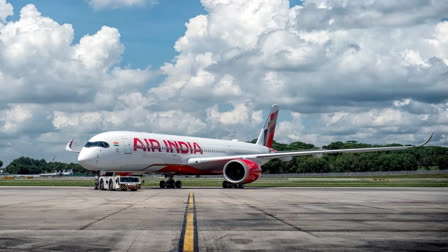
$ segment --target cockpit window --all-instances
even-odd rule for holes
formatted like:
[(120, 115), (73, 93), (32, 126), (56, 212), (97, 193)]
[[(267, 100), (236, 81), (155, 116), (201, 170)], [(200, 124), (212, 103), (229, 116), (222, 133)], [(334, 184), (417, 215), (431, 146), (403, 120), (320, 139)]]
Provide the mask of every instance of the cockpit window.
[(96, 142), (88, 142), (83, 146), (87, 148), (94, 147), (109, 148), (109, 144), (107, 142), (100, 141)]

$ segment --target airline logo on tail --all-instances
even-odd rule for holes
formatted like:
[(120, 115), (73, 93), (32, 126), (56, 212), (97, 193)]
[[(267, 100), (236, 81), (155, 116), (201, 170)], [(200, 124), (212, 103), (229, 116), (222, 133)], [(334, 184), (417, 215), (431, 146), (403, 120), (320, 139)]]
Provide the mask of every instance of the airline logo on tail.
[(258, 139), (257, 144), (265, 146), (271, 148), (272, 146), (275, 130), (278, 113), (279, 107), (278, 109), (278, 105), (273, 105), (269, 116), (262, 130)]

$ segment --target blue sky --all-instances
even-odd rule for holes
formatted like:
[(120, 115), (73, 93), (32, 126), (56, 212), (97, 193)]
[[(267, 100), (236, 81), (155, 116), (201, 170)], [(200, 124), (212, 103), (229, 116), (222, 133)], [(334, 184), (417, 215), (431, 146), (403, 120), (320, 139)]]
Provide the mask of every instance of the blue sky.
[[(101, 26), (106, 25), (117, 28), (122, 36), (121, 40), (127, 49), (120, 64), (124, 66), (128, 65), (133, 67), (144, 68), (150, 65), (155, 68), (160, 67), (164, 62), (168, 62), (172, 60), (176, 54), (173, 46), (177, 39), (183, 35), (185, 31), (185, 24), (191, 18), (198, 15), (207, 13), (199, 1), (187, 0), (177, 0), (161, 1), (155, 5), (149, 5), (134, 7), (99, 10), (95, 10), (88, 4), (86, 0), (39, 0), (38, 2), (30, 0), (11, 0), (10, 3), (14, 6), (15, 10), (14, 16), (10, 17), (11, 20), (16, 20), (20, 17), (18, 11), (27, 4), (31, 3), (36, 5), (44, 16), (48, 16), (60, 23), (66, 23), (73, 24), (75, 31), (75, 36), (74, 43), (79, 42), (79, 39), (86, 34), (94, 34)], [(299, 0), (291, 0), (290, 6), (299, 5), (303, 2)]]
[(0, 0), (0, 126), (0, 158), (5, 164), (20, 156), (50, 159), (56, 154), (61, 161), (75, 162), (77, 158), (64, 151), (65, 142), (73, 136), (78, 147), (94, 135), (108, 130), (130, 130), (226, 139), (250, 140), (257, 137), (271, 105), (279, 103), (280, 111), (275, 140), (282, 142), (302, 141), (321, 146), (334, 141), (356, 140), (374, 144), (402, 143), (415, 145), (436, 131), (432, 144), (446, 146), (448, 142), (448, 101), (446, 93), (448, 85), (448, 40), (448, 1), (310, 0), (204, 0), (200, 1), (160, 0), (155, 5), (155, 0), (58, 0), (20, 1)]
[(173, 46), (176, 40), (184, 34), (185, 30), (184, 24), (192, 17), (201, 14), (205, 14), (204, 9), (199, 1), (172, 0), (166, 1), (162, 1), (158, 4), (124, 8), (99, 10), (94, 10), (86, 1), (80, 0), (41, 0), (37, 1), (15, 0), (16, 1), (8, 1), (14, 6), (15, 12), (11, 20), (17, 20), (19, 17), (19, 10), (27, 4), (31, 3), (36, 5), (41, 13), (45, 16), (49, 16), (60, 24), (67, 23), (72, 24), (75, 31), (74, 43), (78, 43), (80, 38), (86, 34), (94, 34), (104, 25), (115, 27), (120, 31), (121, 37), (121, 41), (126, 48), (121, 65), (124, 66), (128, 65), (132, 67), (144, 68), (149, 65), (155, 68), (160, 67), (164, 62), (168, 62), (172, 60), (176, 54)]

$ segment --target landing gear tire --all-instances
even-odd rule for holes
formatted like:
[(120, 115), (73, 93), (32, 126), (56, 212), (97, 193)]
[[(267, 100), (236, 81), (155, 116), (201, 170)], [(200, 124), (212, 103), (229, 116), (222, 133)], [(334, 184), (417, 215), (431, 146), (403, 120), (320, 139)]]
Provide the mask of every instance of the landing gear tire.
[(104, 182), (101, 178), (100, 183), (100, 187), (99, 185), (100, 190), (105, 190), (104, 186)]
[(175, 188), (175, 181), (173, 180), (170, 180), (166, 181), (166, 188)]
[(227, 181), (223, 181), (222, 186), (224, 188), (238, 188), (242, 189), (244, 188), (244, 184), (235, 184)]
[(160, 188), (181, 188), (182, 186), (182, 182), (180, 180), (176, 181), (174, 180), (172, 176), (166, 176), (169, 178), (165, 181), (161, 181), (159, 182)]
[(95, 190), (98, 190), (99, 188), (98, 181), (96, 181), (94, 187)]
[(113, 191), (114, 190), (113, 185), (113, 184), (112, 180), (109, 180), (109, 186), (108, 187), (110, 191)]
[(226, 181), (223, 181), (223, 188), (227, 188), (228, 189), (233, 188), (234, 184), (230, 182)]

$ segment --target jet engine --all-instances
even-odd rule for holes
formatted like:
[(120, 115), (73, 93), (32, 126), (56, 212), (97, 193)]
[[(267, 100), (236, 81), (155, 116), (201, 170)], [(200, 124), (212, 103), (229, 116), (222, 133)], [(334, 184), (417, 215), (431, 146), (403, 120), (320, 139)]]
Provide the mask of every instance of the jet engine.
[(223, 174), (226, 180), (234, 184), (243, 184), (250, 183), (256, 180), (260, 177), (262, 171), (259, 165), (253, 161), (245, 159), (236, 159), (234, 160), (228, 161), (225, 165), (223, 169)]

